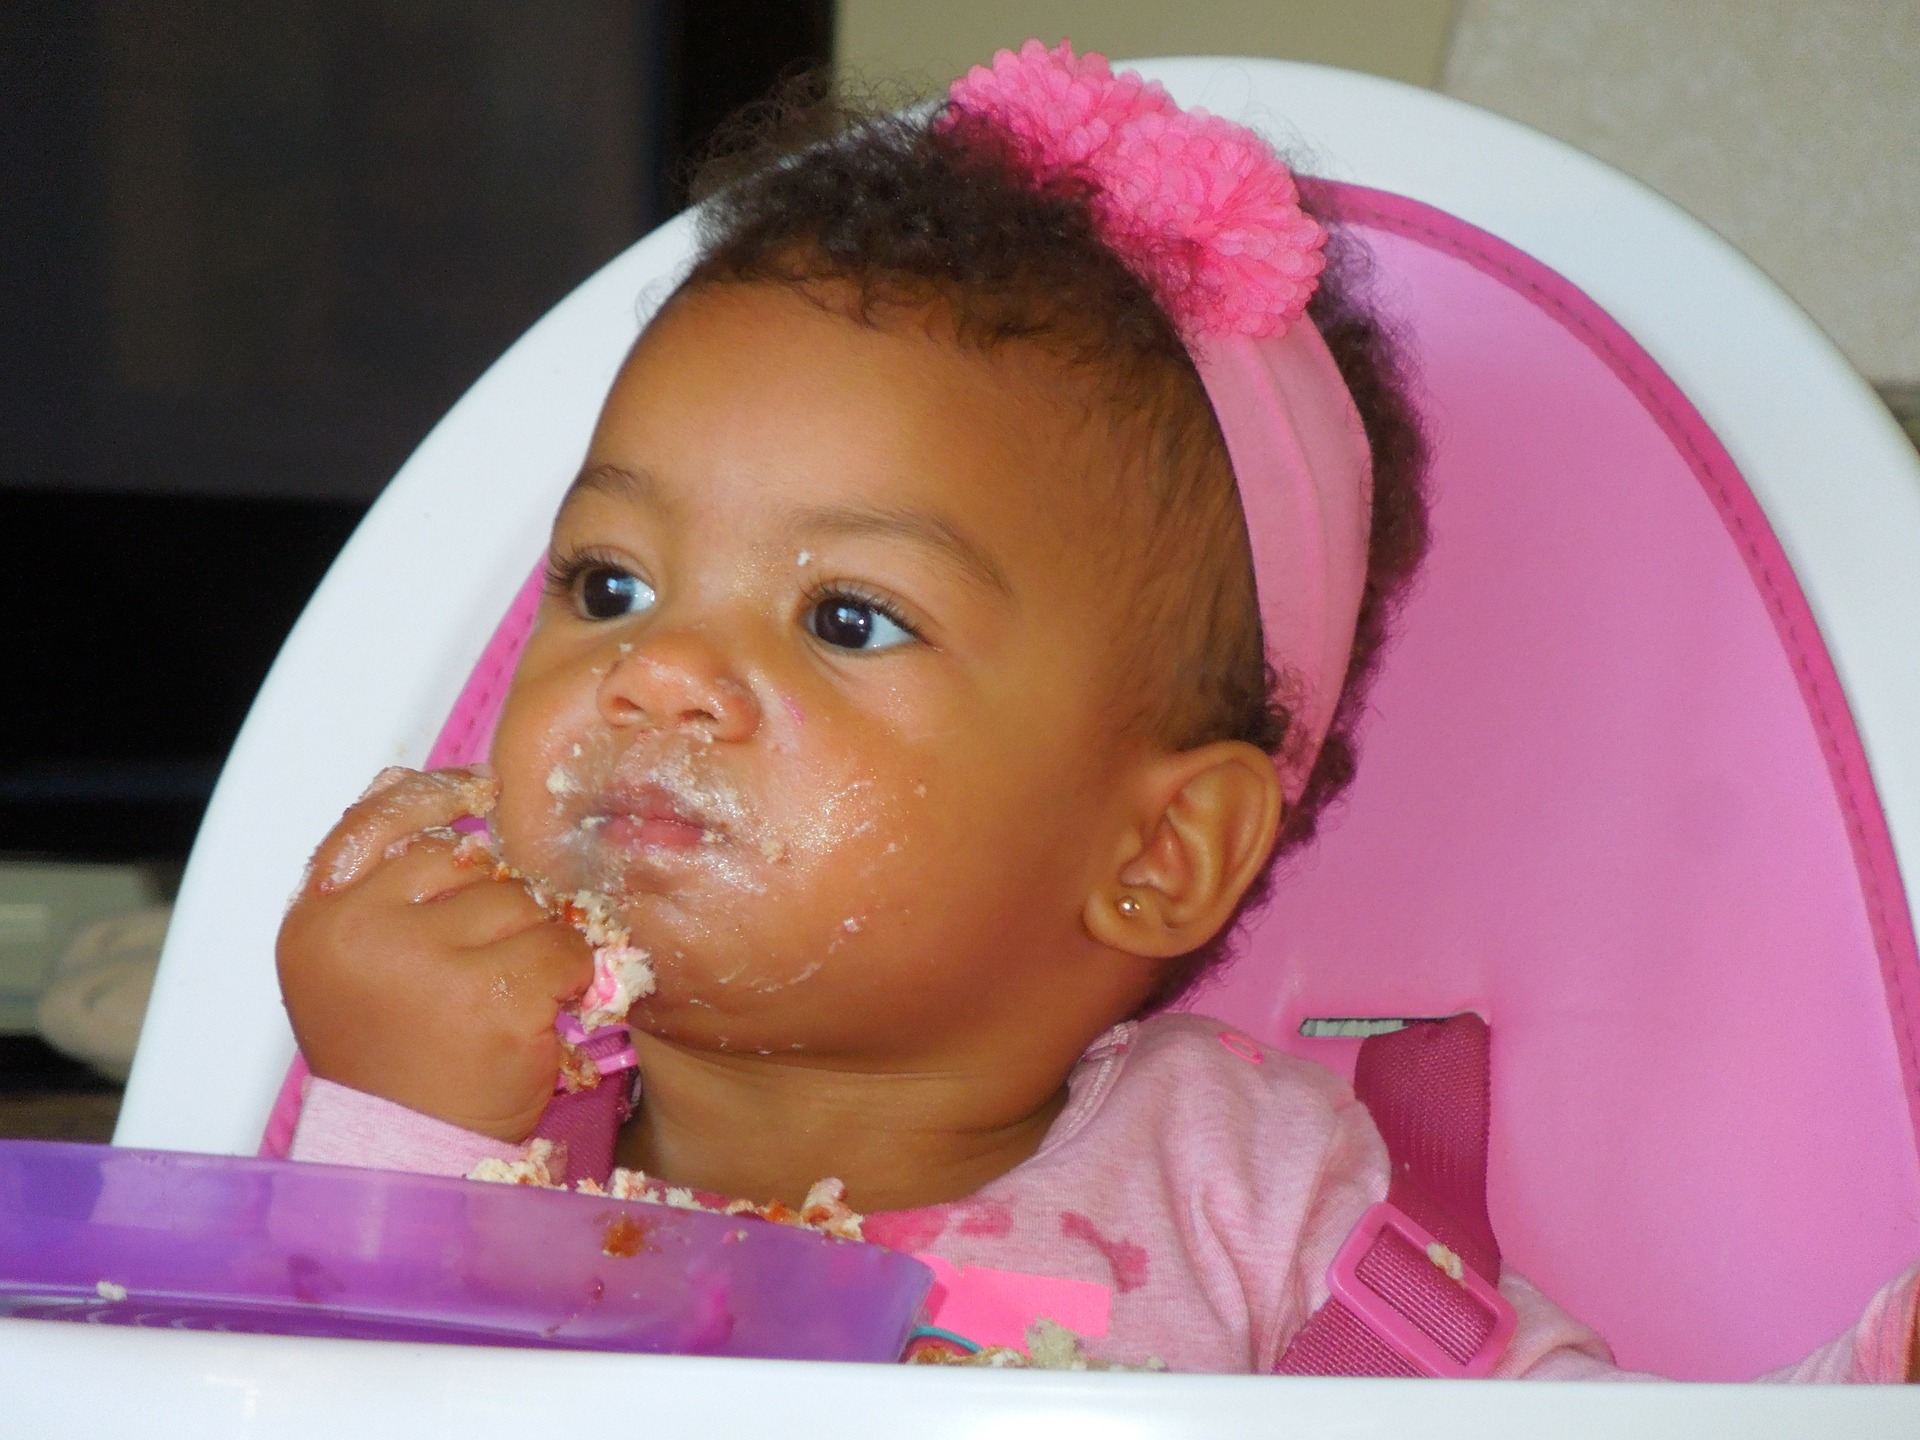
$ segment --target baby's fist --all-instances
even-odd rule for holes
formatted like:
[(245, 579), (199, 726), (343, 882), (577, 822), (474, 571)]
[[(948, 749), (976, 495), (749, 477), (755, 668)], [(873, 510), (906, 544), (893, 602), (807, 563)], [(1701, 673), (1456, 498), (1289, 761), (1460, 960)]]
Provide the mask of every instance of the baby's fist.
[(577, 932), (550, 917), (516, 882), (494, 880), (489, 868), (465, 862), (444, 827), (492, 806), (493, 782), (478, 773), (388, 770), (342, 819), (315, 853), (307, 880), (282, 925), (277, 951), (281, 987), (296, 1037), (313, 1074), (468, 1129), (517, 1143), (531, 1133), (551, 1095), (562, 1052), (553, 1024), (559, 1007), (584, 991), (593, 974), (589, 946)]

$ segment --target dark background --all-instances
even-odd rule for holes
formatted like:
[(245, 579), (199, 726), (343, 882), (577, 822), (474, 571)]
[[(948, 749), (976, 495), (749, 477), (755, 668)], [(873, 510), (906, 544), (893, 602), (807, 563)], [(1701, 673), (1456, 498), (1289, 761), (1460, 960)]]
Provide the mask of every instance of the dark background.
[(223, 756), (284, 634), (361, 514), (432, 424), (513, 339), (587, 275), (682, 206), (688, 165), (718, 121), (790, 71), (827, 64), (833, 42), (831, 0), (270, 0), (0, 0), (0, 603), (0, 854), (167, 861), (184, 857)]

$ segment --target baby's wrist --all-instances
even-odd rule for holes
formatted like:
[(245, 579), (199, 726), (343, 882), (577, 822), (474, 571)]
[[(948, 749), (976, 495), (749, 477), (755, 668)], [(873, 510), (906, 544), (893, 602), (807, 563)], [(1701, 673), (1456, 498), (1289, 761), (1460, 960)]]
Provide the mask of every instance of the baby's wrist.
[(454, 1114), (433, 1116), (442, 1122), (501, 1143), (514, 1146), (524, 1146), (533, 1138), (545, 1109), (543, 1104), (533, 1109), (505, 1119), (464, 1116)]
[(370, 1093), (439, 1123), (503, 1145), (521, 1146), (531, 1139), (545, 1110), (547, 1095), (537, 1102), (514, 1109), (474, 1109), (471, 1096), (460, 1097), (434, 1093), (410, 1094), (402, 1091), (390, 1094), (376, 1089)]

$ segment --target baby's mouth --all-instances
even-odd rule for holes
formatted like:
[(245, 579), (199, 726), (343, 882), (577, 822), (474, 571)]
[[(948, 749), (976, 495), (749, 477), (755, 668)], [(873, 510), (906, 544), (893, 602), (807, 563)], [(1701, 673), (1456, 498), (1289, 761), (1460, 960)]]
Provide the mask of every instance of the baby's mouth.
[(668, 850), (726, 843), (729, 838), (726, 823), (657, 785), (645, 784), (604, 794), (592, 812), (581, 820), (581, 828), (593, 832), (600, 842), (622, 850)]

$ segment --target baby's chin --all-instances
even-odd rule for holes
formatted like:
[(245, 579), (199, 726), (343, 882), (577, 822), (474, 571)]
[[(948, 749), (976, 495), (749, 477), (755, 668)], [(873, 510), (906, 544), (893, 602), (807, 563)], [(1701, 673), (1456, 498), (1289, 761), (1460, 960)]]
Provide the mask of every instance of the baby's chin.
[(814, 931), (790, 896), (762, 892), (745, 894), (684, 883), (651, 889), (628, 886), (607, 889), (585, 883), (572, 887), (605, 896), (633, 946), (646, 952), (655, 970), (659, 988), (653, 1004), (663, 1017), (670, 1012), (758, 1013), (766, 1011), (776, 997), (811, 988), (842, 948), (836, 935), (810, 946), (803, 938)]
[(805, 966), (782, 973), (723, 969), (713, 974), (690, 974), (686, 960), (658, 965), (656, 991), (635, 1004), (626, 1021), (633, 1030), (684, 1047), (721, 1053), (794, 1056), (816, 1047), (818, 1015), (823, 1006), (808, 991), (820, 972)]

